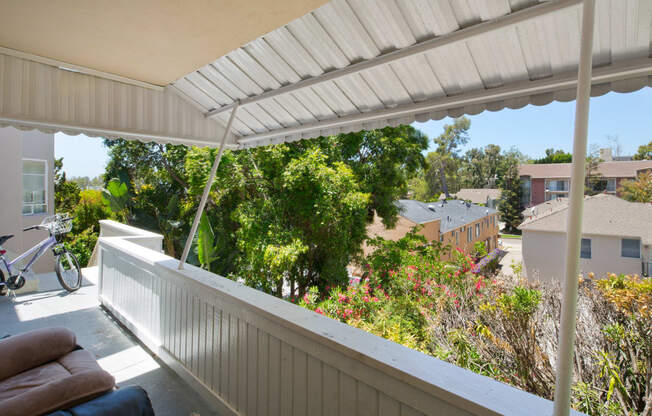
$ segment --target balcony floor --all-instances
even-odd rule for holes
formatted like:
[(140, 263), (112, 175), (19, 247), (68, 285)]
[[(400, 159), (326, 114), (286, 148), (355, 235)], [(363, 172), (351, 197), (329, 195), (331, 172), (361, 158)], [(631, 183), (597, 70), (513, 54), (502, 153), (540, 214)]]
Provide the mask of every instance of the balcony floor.
[(118, 386), (140, 385), (148, 392), (157, 416), (174, 415), (185, 415), (200, 416), (216, 414), (214, 408), (144, 347), (126, 330), (115, 322), (99, 305), (97, 298), (97, 287), (92, 283), (69, 295), (63, 289), (27, 294), (20, 294), (15, 298), (0, 297), (0, 337), (9, 334), (15, 334), (38, 328), (54, 326), (64, 326), (74, 331), (81, 346), (95, 354), (101, 366), (115, 377)]

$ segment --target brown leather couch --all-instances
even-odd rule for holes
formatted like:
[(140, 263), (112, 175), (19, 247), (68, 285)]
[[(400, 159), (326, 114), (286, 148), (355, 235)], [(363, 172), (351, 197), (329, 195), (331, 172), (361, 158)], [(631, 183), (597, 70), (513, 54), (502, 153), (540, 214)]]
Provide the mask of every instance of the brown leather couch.
[(36, 330), (0, 340), (0, 416), (18, 416), (43, 415), (60, 409), (64, 409), (89, 400), (115, 388), (115, 380), (110, 374), (100, 368), (93, 355), (77, 346), (75, 334), (66, 328), (53, 327)]

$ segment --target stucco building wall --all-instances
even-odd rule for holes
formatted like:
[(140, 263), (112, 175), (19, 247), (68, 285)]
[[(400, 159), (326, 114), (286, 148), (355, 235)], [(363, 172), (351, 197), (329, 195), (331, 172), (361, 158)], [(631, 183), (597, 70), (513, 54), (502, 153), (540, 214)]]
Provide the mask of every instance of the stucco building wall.
[[(44, 217), (54, 212), (54, 182), (53, 178), (54, 160), (54, 135), (42, 133), (38, 131), (23, 131), (10, 127), (0, 128), (0, 142), (3, 146), (0, 156), (0, 235), (13, 234), (13, 238), (4, 244), (4, 248), (8, 250), (10, 258), (28, 249), (48, 236), (47, 232), (37, 230), (22, 232), (23, 228), (41, 223)], [(42, 214), (22, 215), (22, 159), (38, 159), (47, 161), (47, 212)], [(51, 252), (47, 252), (41, 259), (34, 264), (32, 269), (37, 273), (53, 272), (54, 262)]]
[[(560, 281), (564, 278), (565, 262), (566, 234), (562, 233), (541, 231), (524, 230), (522, 238), (522, 249), (525, 275), (532, 281), (551, 281), (556, 280)], [(585, 234), (581, 237), (591, 239), (591, 259), (580, 259), (580, 273), (592, 272), (601, 277), (607, 273), (642, 274), (642, 259), (625, 258), (621, 256), (621, 237)], [(650, 251), (649, 247), (641, 246), (642, 258), (649, 260)]]

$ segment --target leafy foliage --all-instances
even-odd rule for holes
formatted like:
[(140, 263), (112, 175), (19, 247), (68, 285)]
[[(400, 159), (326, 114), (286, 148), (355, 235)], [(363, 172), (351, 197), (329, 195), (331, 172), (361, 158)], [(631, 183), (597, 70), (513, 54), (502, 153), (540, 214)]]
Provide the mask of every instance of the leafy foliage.
[(197, 236), (197, 256), (202, 268), (210, 270), (211, 263), (217, 259), (215, 245), (215, 236), (207, 216), (203, 214), (200, 220)]
[(639, 174), (636, 180), (631, 180), (623, 181), (618, 191), (623, 199), (633, 202), (638, 202), (647, 203), (652, 202), (652, 173), (648, 172), (644, 172)]
[(538, 164), (566, 163), (572, 163), (572, 153), (567, 153), (560, 149), (556, 151), (554, 148), (550, 148), (545, 151), (546, 156), (542, 158), (534, 160), (533, 163)]
[(113, 213), (124, 221), (127, 219), (127, 204), (129, 200), (129, 195), (126, 183), (122, 182), (118, 178), (113, 178), (108, 183), (105, 190), (102, 191), (103, 202), (108, 206)]
[(79, 202), (81, 189), (77, 184), (66, 180), (65, 172), (63, 172), (63, 158), (55, 159), (54, 168), (55, 210), (58, 212), (72, 212), (74, 208)]
[(500, 182), (501, 196), (498, 205), (498, 209), (501, 219), (505, 224), (505, 230), (509, 233), (515, 233), (519, 232), (517, 228), (523, 220), (522, 215), (522, 192), (521, 183), (518, 171), (518, 162), (514, 157), (509, 160), (505, 174)]
[[(527, 282), (499, 280), (472, 273), (472, 258), (457, 251), (454, 266), (439, 261), (437, 248), (412, 233), (397, 242), (375, 239), (372, 243), (377, 249), (365, 259), (367, 263), (365, 278), (361, 283), (340, 287), (312, 288), (302, 297), (291, 297), (291, 301), (321, 314), (378, 335), (433, 356), (550, 399), (553, 395), (557, 346), (557, 324), (560, 316), (561, 294), (558, 286), (536, 286)], [(651, 335), (652, 282), (635, 276), (608, 275), (603, 279), (579, 278), (580, 291), (573, 391), (573, 408), (594, 415), (649, 415), (652, 397), (649, 386), (652, 375)]]
[(634, 160), (652, 160), (652, 141), (651, 141), (647, 144), (646, 144), (639, 146), (637, 152), (633, 157)]
[[(397, 209), (393, 202), (405, 195), (410, 178), (423, 167), (427, 138), (411, 126), (398, 126), (261, 148), (224, 153), (210, 192), (203, 223), (208, 224), (213, 234), (200, 230), (201, 236), (212, 236), (212, 244), (193, 251), (188, 261), (199, 263), (214, 272), (244, 281), (249, 285), (279, 296), (285, 291), (302, 294), (312, 285), (319, 286), (345, 284), (347, 280), (346, 267), (358, 253), (366, 232), (366, 225), (376, 212), (388, 226), (397, 220)], [(129, 212), (129, 223), (163, 233), (166, 253), (174, 256), (180, 253), (216, 153), (215, 149), (186, 148), (106, 139), (111, 154), (105, 178), (117, 178), (126, 185), (128, 197), (123, 212)]]

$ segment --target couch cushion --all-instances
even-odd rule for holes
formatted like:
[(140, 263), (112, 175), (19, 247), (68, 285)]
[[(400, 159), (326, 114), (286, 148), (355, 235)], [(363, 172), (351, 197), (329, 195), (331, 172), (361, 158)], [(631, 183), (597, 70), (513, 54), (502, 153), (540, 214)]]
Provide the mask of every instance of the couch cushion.
[(75, 350), (57, 360), (9, 378), (0, 382), (0, 415), (7, 416), (18, 415), (23, 416), (44, 414), (80, 403), (112, 389), (115, 385), (114, 378), (99, 367), (92, 354), (84, 350)]
[(57, 359), (63, 356), (76, 348), (76, 338), (74, 333), (66, 328), (60, 327), (51, 327), (49, 328), (44, 328), (13, 336), (0, 340), (0, 380), (3, 380)]
[(23, 393), (31, 389), (54, 381), (66, 377), (70, 376), (70, 372), (58, 362), (54, 361), (16, 375), (4, 380), (0, 381), (0, 402)]

